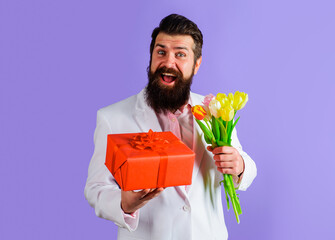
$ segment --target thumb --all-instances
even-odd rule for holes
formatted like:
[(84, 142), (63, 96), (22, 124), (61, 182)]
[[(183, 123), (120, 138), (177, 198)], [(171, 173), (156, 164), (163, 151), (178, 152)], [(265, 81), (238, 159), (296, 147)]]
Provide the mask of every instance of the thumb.
[(207, 146), (207, 150), (211, 152), (213, 151), (213, 148), (211, 146)]

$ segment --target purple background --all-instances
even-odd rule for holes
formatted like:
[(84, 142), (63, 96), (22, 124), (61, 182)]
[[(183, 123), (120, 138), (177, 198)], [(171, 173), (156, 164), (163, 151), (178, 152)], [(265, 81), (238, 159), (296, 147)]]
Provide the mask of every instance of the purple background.
[(241, 90), (249, 93), (249, 103), (240, 113), (241, 119), (238, 125), (240, 139), (245, 149), (254, 159), (258, 168), (258, 176), (247, 192), (240, 192), (242, 208), (241, 224), (237, 225), (232, 211), (227, 213), (224, 202), (225, 217), (231, 239), (333, 239), (335, 235), (333, 219), (334, 214), (335, 150), (334, 124), (335, 80), (335, 22), (333, 1), (280, 0), (224, 1), (130, 1), (0, 0), (0, 182), (1, 186), (0, 215), (0, 239), (116, 239), (116, 226), (111, 222), (98, 218), (85, 199), (83, 193), (89, 161), (93, 152), (93, 134), (95, 127), (96, 111), (100, 108), (137, 93), (146, 85), (146, 69), (149, 59), (149, 46), (151, 32), (166, 15), (175, 12), (186, 16), (197, 23), (204, 35), (203, 61), (192, 88), (194, 92), (203, 94)]

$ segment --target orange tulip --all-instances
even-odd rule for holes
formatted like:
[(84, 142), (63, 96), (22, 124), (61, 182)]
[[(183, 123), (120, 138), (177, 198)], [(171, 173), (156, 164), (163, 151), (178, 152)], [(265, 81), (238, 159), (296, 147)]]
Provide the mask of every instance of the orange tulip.
[(196, 119), (201, 120), (203, 120), (207, 114), (205, 109), (200, 105), (196, 105), (194, 106), (193, 106), (191, 110), (193, 115), (194, 115)]

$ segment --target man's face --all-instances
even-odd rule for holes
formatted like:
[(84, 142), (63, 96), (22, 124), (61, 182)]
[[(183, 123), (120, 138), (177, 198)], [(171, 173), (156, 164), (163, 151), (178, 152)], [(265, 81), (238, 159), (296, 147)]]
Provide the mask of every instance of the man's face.
[(176, 73), (162, 72), (160, 81), (162, 86), (171, 87), (175, 86), (176, 74), (178, 73), (183, 76), (184, 79), (189, 79), (195, 74), (196, 74), (200, 66), (201, 58), (197, 60), (196, 64), (194, 64), (194, 54), (193, 50), (195, 46), (194, 42), (191, 36), (187, 35), (169, 35), (165, 33), (159, 33), (156, 38), (155, 44), (152, 53), (150, 69), (151, 73), (155, 73), (158, 69), (169, 69), (170, 71)]
[(173, 112), (185, 104), (188, 100), (193, 76), (199, 69), (201, 61), (201, 56), (194, 64), (194, 42), (191, 36), (187, 35), (170, 35), (163, 33), (159, 33), (156, 39), (151, 58), (148, 75), (149, 79), (149, 83), (147, 87), (147, 92), (146, 96), (149, 105), (157, 112), (168, 110)]

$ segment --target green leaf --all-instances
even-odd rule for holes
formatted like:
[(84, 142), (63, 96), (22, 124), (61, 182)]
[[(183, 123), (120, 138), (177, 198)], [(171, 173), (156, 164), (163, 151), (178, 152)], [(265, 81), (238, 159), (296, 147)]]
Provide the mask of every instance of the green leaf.
[(232, 131), (234, 129), (237, 123), (240, 118), (240, 116), (239, 116), (234, 123), (232, 127)]
[[(196, 119), (195, 119), (198, 124), (203, 132), (204, 132), (205, 136), (207, 136), (208, 139), (213, 139), (214, 137), (212, 133), (200, 120)], [(207, 143), (206, 139), (205, 140)]]
[(228, 134), (227, 141), (230, 145), (231, 144), (231, 140), (232, 130), (232, 124), (233, 120), (232, 120), (228, 122), (227, 131), (227, 136)]
[(228, 142), (227, 141), (227, 136), (226, 129), (222, 122), (222, 121), (219, 120), (218, 123), (219, 123), (220, 131), (220, 141)]
[(216, 140), (220, 139), (220, 130), (218, 121), (213, 115), (212, 120), (212, 129), (214, 136)]
[(204, 134), (204, 138), (207, 144), (212, 144), (211, 140), (210, 140), (206, 134)]

